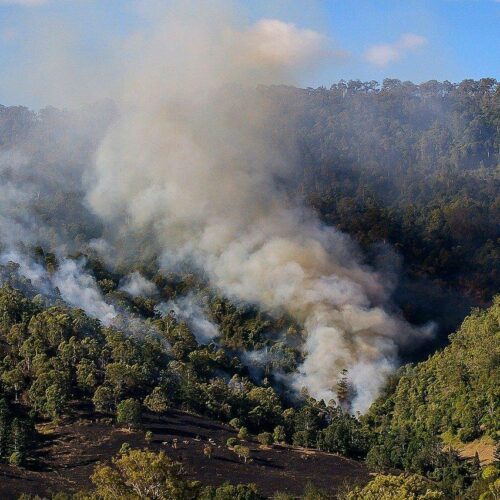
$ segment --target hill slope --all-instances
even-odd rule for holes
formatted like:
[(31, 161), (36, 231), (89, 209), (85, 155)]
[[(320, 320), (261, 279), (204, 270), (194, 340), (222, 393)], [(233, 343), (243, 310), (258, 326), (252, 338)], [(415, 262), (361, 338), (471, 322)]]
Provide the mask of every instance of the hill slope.
[[(372, 435), (372, 443), (367, 456), (367, 464), (378, 467), (394, 467), (425, 475), (438, 482), (441, 488), (451, 497), (461, 496), (478, 476), (479, 466), (492, 461), (494, 448), (499, 436), (500, 365), (499, 361), (500, 349), (500, 301), (498, 297), (488, 310), (474, 312), (466, 318), (459, 330), (450, 337), (451, 342), (444, 350), (433, 355), (426, 361), (413, 366), (409, 365), (402, 369), (399, 379), (395, 378), (384, 394), (373, 405), (364, 419)], [(475, 457), (477, 452), (476, 458), (468, 461), (462, 459)]]
[[(227, 438), (236, 436), (235, 429), (207, 418), (172, 409), (159, 418), (153, 417), (145, 419), (145, 430), (153, 431), (153, 440), (147, 445), (144, 431), (132, 431), (111, 427), (105, 423), (88, 419), (82, 414), (77, 418), (55, 427), (39, 428), (46, 433), (37, 451), (38, 462), (35, 468), (19, 468), (0, 464), (0, 499), (15, 499), (20, 493), (43, 494), (59, 491), (71, 492), (91, 487), (90, 476), (98, 462), (109, 462), (125, 442), (136, 448), (148, 447), (154, 450), (165, 450), (171, 458), (181, 462), (188, 478), (196, 479), (203, 483), (216, 486), (228, 481), (235, 483), (255, 483), (261, 493), (271, 496), (275, 491), (285, 491), (294, 495), (301, 494), (306, 483), (310, 482), (330, 492), (334, 492), (345, 483), (364, 484), (369, 480), (368, 469), (361, 463), (331, 454), (287, 446), (262, 447), (252, 439), (244, 442), (251, 450), (251, 461), (245, 465), (226, 445)], [(215, 443), (212, 459), (204, 456), (203, 446), (210, 440)], [(175, 449), (172, 442), (176, 439), (177, 443)]]

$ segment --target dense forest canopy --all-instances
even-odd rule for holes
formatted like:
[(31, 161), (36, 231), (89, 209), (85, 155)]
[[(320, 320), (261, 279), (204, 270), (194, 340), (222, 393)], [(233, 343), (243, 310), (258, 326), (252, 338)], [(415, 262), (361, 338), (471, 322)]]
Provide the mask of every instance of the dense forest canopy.
[[(419, 85), (388, 79), (382, 83), (353, 81), (336, 83), (329, 89), (313, 89), (273, 88), (267, 92), (283, 101), (286, 118), (277, 123), (292, 124), (286, 133), (297, 135), (302, 149), (299, 189), (327, 223), (333, 224), (352, 235), (366, 248), (381, 242), (389, 242), (403, 258), (404, 274), (413, 277), (412, 283), (402, 282), (403, 309), (415, 320), (434, 315), (451, 318), (457, 298), (450, 290), (457, 290), (477, 303), (488, 301), (499, 288), (499, 164), (500, 98), (497, 80), (486, 78), (478, 81), (466, 80), (459, 84), (431, 81)], [(436, 304), (426, 304), (417, 291), (421, 286)]]
[[(476, 461), (464, 460), (446, 444), (452, 439), (462, 443), (487, 437), (498, 440), (499, 334), (499, 300), (487, 311), (475, 311), (452, 337), (449, 347), (420, 364), (404, 367), (362, 419), (350, 414), (350, 376), (346, 372), (336, 388), (338, 401), (318, 401), (305, 394), (296, 399), (279, 381), (295, 368), (301, 353), (274, 339), (272, 333), (288, 323), (286, 318), (274, 319), (250, 308), (242, 308), (214, 295), (191, 276), (157, 275), (152, 279), (159, 291), (148, 298), (119, 289), (112, 274), (104, 275), (90, 263), (89, 272), (102, 278), (96, 282), (106, 301), (121, 312), (110, 327), (65, 303), (58, 292), (42, 294), (19, 274), (19, 266), (12, 263), (0, 267), (3, 286), (0, 291), (0, 458), (18, 466), (36, 466), (36, 450), (41, 442), (35, 424), (47, 420), (58, 424), (78, 413), (80, 407), (91, 406), (92, 415), (112, 416), (120, 426), (140, 427), (144, 414), (161, 415), (171, 405), (226, 421), (238, 431), (238, 438), (227, 444), (245, 455), (244, 442), (252, 432), (262, 444), (287, 443), (364, 459), (377, 471), (400, 469), (430, 477), (432, 483), (410, 476), (398, 480), (382, 477), (367, 490), (378, 488), (421, 488), (441, 491), (451, 498), (488, 491), (498, 475), (483, 477)], [(221, 334), (208, 344), (196, 340), (197, 324), (184, 321), (172, 311), (163, 316), (157, 311), (161, 301), (176, 295), (179, 299), (193, 292), (207, 297), (207, 313)], [(55, 272), (66, 264), (39, 250), (37, 259), (40, 265)], [(250, 352), (268, 352), (266, 357), (247, 358)]]

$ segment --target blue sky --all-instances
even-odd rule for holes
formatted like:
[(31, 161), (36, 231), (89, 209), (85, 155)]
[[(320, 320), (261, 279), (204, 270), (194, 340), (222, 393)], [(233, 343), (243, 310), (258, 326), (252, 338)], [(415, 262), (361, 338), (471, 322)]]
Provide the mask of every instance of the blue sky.
[[(338, 79), (382, 80), (387, 77), (419, 82), (431, 79), (457, 81), (467, 78), (493, 77), (500, 78), (500, 1), (496, 0), (329, 0), (291, 1), (247, 0), (233, 3), (235, 8), (248, 23), (264, 18), (274, 18), (293, 23), (299, 27), (311, 29), (328, 37), (330, 44), (343, 53), (343, 58), (325, 62), (318, 71), (305, 75), (300, 83), (305, 86), (329, 85)], [(37, 96), (31, 95), (29, 89), (38, 83), (42, 89), (47, 85), (42, 74), (34, 70), (40, 47), (57, 32), (65, 33), (68, 39), (75, 40), (80, 54), (94, 60), (102, 59), (102, 72), (107, 71), (106, 54), (117, 40), (130, 36), (147, 21), (137, 13), (141, 0), (0, 0), (0, 103), (11, 104), (43, 105), (43, 91)], [(28, 85), (24, 83), (31, 78), (41, 80)]]

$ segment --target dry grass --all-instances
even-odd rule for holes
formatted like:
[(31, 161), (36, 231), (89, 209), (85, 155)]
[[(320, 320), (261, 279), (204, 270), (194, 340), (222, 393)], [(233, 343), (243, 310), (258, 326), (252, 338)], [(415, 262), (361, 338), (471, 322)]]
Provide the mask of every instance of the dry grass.
[(462, 444), (461, 447), (457, 448), (461, 456), (465, 458), (470, 458), (474, 457), (477, 451), (481, 464), (482, 465), (486, 465), (491, 464), (494, 460), (495, 443), (491, 438), (487, 437), (481, 438), (466, 444)]

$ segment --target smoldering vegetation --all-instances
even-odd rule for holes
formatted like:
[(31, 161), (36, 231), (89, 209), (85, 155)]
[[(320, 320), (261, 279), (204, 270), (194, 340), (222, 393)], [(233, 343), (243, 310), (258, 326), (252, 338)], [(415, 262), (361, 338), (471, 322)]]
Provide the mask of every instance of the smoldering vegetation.
[[(498, 206), (494, 203), (498, 146), (488, 112), (498, 106), (498, 89), (495, 81), (468, 82), (458, 85), (430, 83), (417, 86), (389, 80), (382, 85), (340, 82), (329, 90), (255, 85), (294, 80), (303, 70), (337, 53), (321, 35), (274, 19), (243, 28), (227, 13), (208, 23), (181, 7), (127, 45), (131, 61), (123, 70), (121, 90), (114, 98), (74, 112), (49, 108), (36, 113), (21, 107), (0, 109), (0, 174), (2, 181), (0, 232), (6, 262), (10, 251), (21, 253), (20, 262), (37, 244), (61, 256), (58, 268), (46, 275), (28, 261), (19, 268), (42, 292), (48, 282), (69, 303), (106, 323), (114, 317), (116, 294), (122, 292), (133, 297), (155, 296), (158, 288), (135, 270), (142, 265), (151, 273), (186, 270), (202, 276), (210, 289), (236, 305), (255, 307), (275, 318), (286, 315), (298, 334), (281, 340), (299, 347), (302, 356), (285, 382), (298, 393), (304, 386), (314, 398), (332, 400), (343, 369), (349, 372), (354, 410), (365, 410), (400, 362), (401, 353), (408, 357), (423, 345), (433, 345), (434, 308), (422, 314), (430, 290), (421, 284), (430, 279), (432, 292), (443, 305), (455, 297), (464, 310), (469, 300), (487, 300), (499, 277), (494, 272), (483, 296), (475, 292), (489, 270), (498, 269), (494, 243), (498, 237)], [(190, 323), (198, 340), (212, 340), (221, 334), (203, 308), (190, 294), (165, 300), (165, 307)], [(85, 272), (77, 260), (65, 258), (70, 254), (101, 259), (102, 266), (117, 276), (106, 295), (98, 277)], [(468, 273), (460, 280), (460, 258), (483, 264), (481, 275)], [(259, 348), (246, 359), (268, 358)], [(463, 220), (475, 221), (472, 238)], [(467, 116), (477, 110), (478, 120), (471, 126)], [(450, 183), (459, 170), (461, 182)]]

